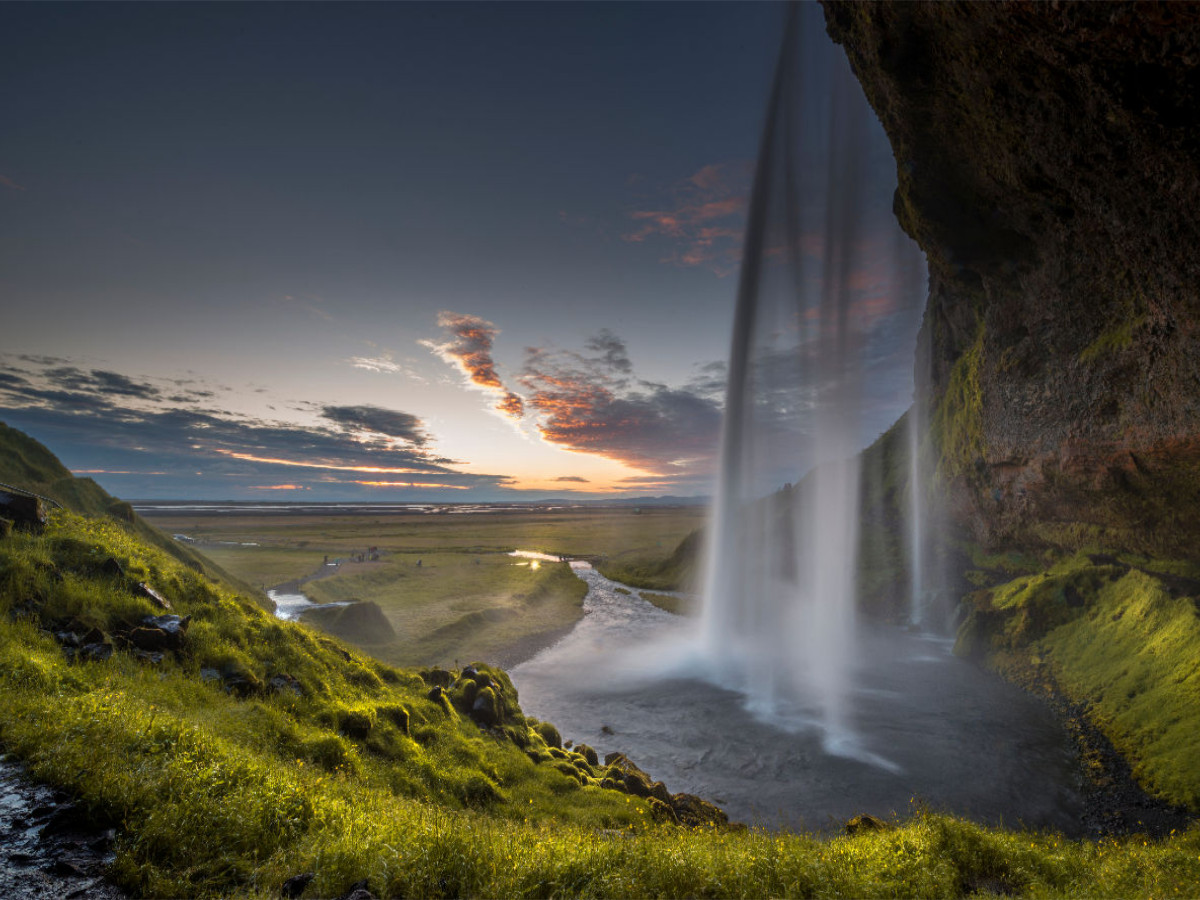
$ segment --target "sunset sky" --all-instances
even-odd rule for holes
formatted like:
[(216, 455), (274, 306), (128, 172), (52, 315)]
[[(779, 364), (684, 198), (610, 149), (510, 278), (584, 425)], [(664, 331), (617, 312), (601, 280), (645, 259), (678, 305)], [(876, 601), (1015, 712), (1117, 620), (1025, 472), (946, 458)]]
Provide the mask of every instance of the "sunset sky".
[[(747, 195), (783, 11), (773, 3), (7, 4), (0, 8), (6, 43), (0, 73), (0, 418), (47, 444), (70, 467), (126, 499), (480, 500), (698, 494), (710, 493)], [(881, 331), (883, 365), (871, 390), (870, 428), (877, 434), (911, 401), (912, 328)], [(896, 174), (884, 164), (871, 188), (890, 198)]]

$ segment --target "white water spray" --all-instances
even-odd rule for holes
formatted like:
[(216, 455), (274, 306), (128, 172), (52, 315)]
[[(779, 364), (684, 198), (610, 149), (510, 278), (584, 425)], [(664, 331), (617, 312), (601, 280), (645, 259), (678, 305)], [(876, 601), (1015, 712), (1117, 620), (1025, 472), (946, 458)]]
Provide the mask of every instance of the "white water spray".
[(744, 690), (753, 709), (781, 722), (822, 727), (829, 750), (844, 753), (853, 742), (850, 701), (856, 647), (855, 614), (860, 472), (856, 455), (880, 427), (872, 415), (881, 394), (870, 373), (899, 329), (911, 335), (922, 297), (904, 285), (917, 250), (900, 239), (891, 208), (894, 166), (889, 146), (841, 52), (824, 37), (817, 8), (793, 5), (772, 89), (749, 212), (730, 358), (719, 484), (709, 538), (702, 626), (705, 655), (721, 679)]

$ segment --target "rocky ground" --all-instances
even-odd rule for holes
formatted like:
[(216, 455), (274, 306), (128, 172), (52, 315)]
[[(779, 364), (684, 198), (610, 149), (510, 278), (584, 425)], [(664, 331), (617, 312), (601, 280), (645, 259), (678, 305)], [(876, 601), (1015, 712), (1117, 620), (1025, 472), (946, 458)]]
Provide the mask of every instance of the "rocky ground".
[(1089, 835), (1096, 838), (1136, 834), (1159, 838), (1187, 828), (1198, 817), (1184, 808), (1172, 805), (1146, 793), (1135, 780), (1129, 763), (1092, 721), (1087, 705), (1073, 702), (1061, 691), (1045, 666), (1021, 666), (1009, 666), (1005, 674), (1008, 678), (1047, 703), (1066, 727), (1076, 745), (1079, 756), (1085, 808), (1081, 819)]
[(104, 878), (105, 869), (113, 858), (112, 850), (116, 831), (89, 818), (84, 810), (61, 793), (34, 782), (22, 765), (6, 756), (0, 756), (0, 896), (14, 900), (66, 900), (73, 898), (92, 900), (116, 900), (128, 896)]

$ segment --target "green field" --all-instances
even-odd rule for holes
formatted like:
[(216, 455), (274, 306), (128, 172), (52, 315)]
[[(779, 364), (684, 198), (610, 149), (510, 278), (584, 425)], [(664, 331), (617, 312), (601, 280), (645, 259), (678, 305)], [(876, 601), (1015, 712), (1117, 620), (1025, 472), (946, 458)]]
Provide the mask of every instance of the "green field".
[(663, 509), (582, 509), (462, 514), (317, 515), (155, 515), (150, 519), (164, 531), (191, 536), (202, 554), (246, 582), (267, 588), (317, 572), (326, 560), (345, 559), (377, 547), (379, 560), (343, 563), (335, 575), (306, 583), (302, 590), (316, 602), (371, 601), (381, 608), (397, 635), (391, 640), (357, 643), (378, 658), (397, 665), (452, 664), (478, 658), (511, 667), (569, 630), (581, 616), (585, 586), (564, 563), (532, 563), (507, 555), (514, 549), (606, 561), (668, 559), (685, 537), (703, 524), (703, 508)]

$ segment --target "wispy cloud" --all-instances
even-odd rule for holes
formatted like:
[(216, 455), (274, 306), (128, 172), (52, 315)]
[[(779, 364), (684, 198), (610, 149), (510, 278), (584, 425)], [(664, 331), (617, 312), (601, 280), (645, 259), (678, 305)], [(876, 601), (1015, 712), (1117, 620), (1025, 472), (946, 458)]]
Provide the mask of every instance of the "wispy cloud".
[(0, 184), (10, 189), (20, 191), (26, 191), (27, 189), (6, 176), (0, 174)]
[(583, 353), (528, 347), (526, 363), (520, 379), (528, 392), (528, 404), (539, 416), (538, 430), (545, 441), (564, 448), (615, 460), (651, 474), (672, 478), (711, 471), (721, 416), (717, 401), (682, 388), (674, 388), (636, 378), (623, 341), (607, 330), (588, 340)]
[[(495, 489), (508, 482), (506, 476), (463, 473), (456, 462), (433, 453), (424, 421), (408, 413), (371, 406), (320, 406), (317, 424), (310, 425), (244, 416), (206, 408), (201, 396), (180, 404), (194, 392), (177, 390), (182, 385), (164, 380), (173, 390), (164, 392), (158, 384), (105, 369), (85, 369), (61, 365), (61, 359), (40, 362), (8, 357), (0, 359), (0, 417), (44, 440), (70, 464), (133, 486), (139, 496), (182, 496), (182, 483), (191, 496), (211, 495), (215, 478), (227, 478), (234, 486), (223, 491), (264, 490), (272, 484), (355, 485), (371, 476), (403, 475), (420, 487)], [(195, 472), (204, 472), (205, 482), (187, 480)]]
[(370, 405), (357, 406), (324, 406), (321, 413), (322, 417), (352, 430), (362, 429), (371, 432), (402, 440), (417, 446), (424, 445), (428, 439), (422, 420), (411, 414)]
[(741, 244), (749, 183), (749, 165), (716, 164), (706, 166), (650, 200), (653, 206), (631, 210), (629, 217), (636, 227), (622, 235), (627, 242), (642, 243), (655, 238), (667, 246), (667, 252), (660, 261), (684, 267), (703, 267), (722, 277), (735, 271), (740, 261)]
[(493, 323), (473, 315), (444, 311), (439, 314), (438, 324), (449, 337), (445, 342), (421, 341), (422, 345), (431, 350), (447, 362), (458, 367), (467, 376), (470, 383), (497, 396), (495, 408), (510, 418), (518, 419), (524, 415), (524, 403), (521, 397), (507, 388), (499, 376), (492, 352), (494, 340), (499, 330)]
[(563, 483), (590, 483), (589, 479), (579, 476), (562, 476), (552, 479), (553, 481)]

